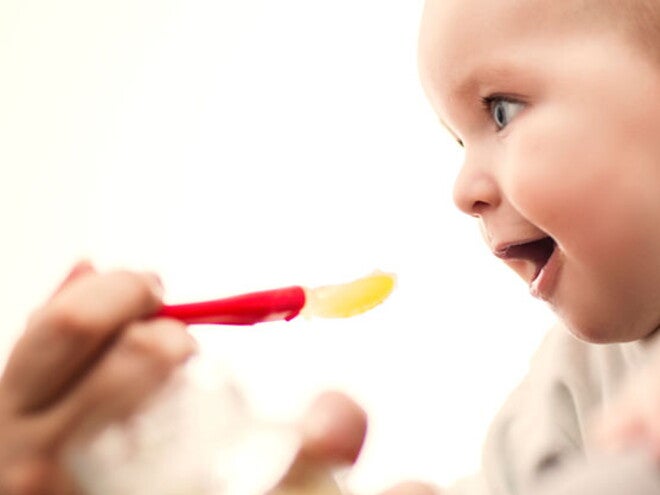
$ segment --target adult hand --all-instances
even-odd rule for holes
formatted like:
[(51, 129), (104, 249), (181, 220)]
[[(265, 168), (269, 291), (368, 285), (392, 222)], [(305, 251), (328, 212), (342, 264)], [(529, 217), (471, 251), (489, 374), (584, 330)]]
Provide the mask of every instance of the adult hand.
[(79, 493), (74, 482), (61, 463), (61, 453), (73, 440), (85, 438), (109, 423), (128, 417), (165, 381), (172, 371), (187, 360), (195, 351), (196, 345), (181, 323), (169, 319), (150, 318), (161, 306), (161, 288), (156, 276), (120, 270), (100, 275), (89, 263), (79, 263), (49, 300), (31, 316), (24, 332), (12, 352), (0, 382), (0, 495), (69, 495)]

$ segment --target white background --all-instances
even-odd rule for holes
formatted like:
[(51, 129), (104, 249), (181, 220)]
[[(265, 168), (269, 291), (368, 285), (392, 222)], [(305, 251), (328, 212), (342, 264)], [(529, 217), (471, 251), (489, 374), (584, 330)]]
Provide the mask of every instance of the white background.
[(299, 321), (248, 328), (196, 328), (205, 355), (228, 363), (258, 406), (276, 416), (295, 417), (315, 393), (328, 386), (345, 390), (362, 403), (372, 417), (367, 444), (349, 482), (355, 491), (368, 494), (404, 477), (419, 477), (445, 483), (477, 467), (480, 444), (490, 417), (525, 370), (530, 355), (552, 319), (546, 309), (527, 295), (527, 287), (488, 253), (473, 221), (457, 212), (451, 202), (451, 186), (461, 162), (461, 151), (436, 122), (418, 84), (415, 53), (421, 0), (277, 0), (105, 0), (3, 0), (0, 4), (0, 225), (2, 229), (0, 293), (3, 349), (9, 349), (31, 308), (43, 299), (76, 259), (91, 258), (102, 270), (121, 266), (155, 271), (164, 278), (168, 301), (177, 302), (292, 284), (313, 286), (352, 280), (378, 268), (398, 274), (397, 290), (385, 304), (366, 315), (343, 321)]

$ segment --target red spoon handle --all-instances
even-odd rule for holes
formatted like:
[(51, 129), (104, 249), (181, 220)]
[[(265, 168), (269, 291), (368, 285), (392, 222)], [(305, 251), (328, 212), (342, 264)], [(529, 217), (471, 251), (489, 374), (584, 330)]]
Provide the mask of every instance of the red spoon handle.
[(157, 316), (170, 317), (191, 324), (210, 324), (249, 325), (261, 322), (280, 320), (290, 320), (298, 315), (305, 303), (305, 290), (299, 286), (282, 288), (244, 294), (226, 298), (202, 302), (173, 305), (164, 305), (157, 314)]

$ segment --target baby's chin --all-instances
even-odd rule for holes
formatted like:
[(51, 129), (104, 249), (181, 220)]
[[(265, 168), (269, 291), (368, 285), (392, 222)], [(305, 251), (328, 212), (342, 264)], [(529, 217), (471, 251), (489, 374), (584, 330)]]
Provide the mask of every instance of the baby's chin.
[(585, 315), (556, 312), (569, 332), (578, 339), (585, 342), (593, 344), (602, 344), (623, 343), (635, 341), (646, 338), (655, 332), (658, 328), (658, 324), (651, 324), (640, 321), (631, 319), (626, 321), (618, 315), (613, 315), (606, 312), (601, 312), (597, 315)]

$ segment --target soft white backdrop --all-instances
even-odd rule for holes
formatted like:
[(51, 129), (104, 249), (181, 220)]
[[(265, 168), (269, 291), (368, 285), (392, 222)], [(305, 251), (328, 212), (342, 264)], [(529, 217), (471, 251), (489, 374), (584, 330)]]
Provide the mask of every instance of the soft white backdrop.
[(298, 283), (311, 286), (352, 280), (377, 268), (398, 273), (397, 289), (387, 303), (368, 314), (345, 321), (298, 321), (252, 328), (196, 328), (205, 355), (228, 363), (257, 405), (277, 416), (294, 417), (314, 394), (326, 387), (345, 389), (364, 405), (372, 419), (365, 451), (349, 481), (353, 490), (367, 494), (403, 477), (421, 477), (444, 483), (477, 467), (480, 444), (490, 417), (525, 370), (530, 354), (552, 320), (547, 310), (528, 296), (526, 287), (488, 253), (473, 222), (453, 209), (450, 186), (460, 164), (461, 152), (437, 124), (418, 85), (415, 49), (421, 0), (278, 0), (105, 0), (4, 0), (0, 5), (0, 223), (2, 230), (0, 293), (3, 352), (7, 352), (28, 314), (77, 258), (90, 258), (102, 269), (123, 266), (157, 271), (164, 278), (168, 300), (175, 302)]

